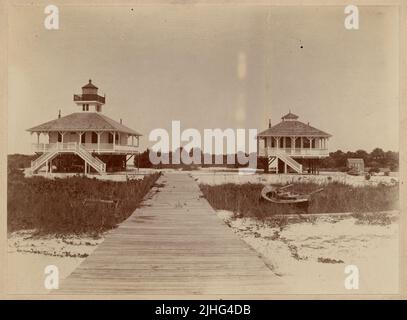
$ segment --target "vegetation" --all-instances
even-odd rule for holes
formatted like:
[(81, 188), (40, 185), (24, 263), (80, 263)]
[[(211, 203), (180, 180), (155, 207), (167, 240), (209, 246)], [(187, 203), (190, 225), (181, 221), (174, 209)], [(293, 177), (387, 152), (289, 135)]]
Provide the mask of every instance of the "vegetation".
[(361, 212), (357, 212), (359, 213), (354, 213), (352, 216), (357, 219), (356, 224), (367, 225), (388, 225), (395, 221), (396, 219), (393, 215), (393, 217), (388, 214), (381, 212), (376, 212), (368, 214)]
[(8, 170), (15, 170), (30, 167), (31, 163), (31, 161), (35, 159), (38, 156), (34, 155), (12, 154), (14, 155), (8, 155)]
[(371, 152), (369, 153), (364, 150), (358, 150), (355, 152), (345, 152), (338, 150), (335, 152), (331, 152), (327, 158), (321, 159), (321, 168), (327, 168), (345, 170), (346, 166), (346, 160), (349, 158), (360, 158), (364, 160), (365, 166), (371, 168), (369, 171), (372, 172), (380, 172), (379, 168), (388, 168), (392, 171), (398, 171), (399, 163), (399, 156), (398, 152), (389, 151), (385, 152), (380, 148), (376, 148)]
[(8, 232), (25, 229), (35, 229), (41, 234), (51, 233), (56, 234), (63, 234), (72, 233), (77, 234), (86, 233), (95, 235), (115, 227), (119, 223), (131, 215), (151, 188), (159, 176), (159, 173), (146, 176), (141, 180), (130, 180), (123, 182), (102, 181), (78, 176), (61, 179), (56, 178), (52, 180), (41, 177), (24, 178), (21, 170), (15, 168), (11, 163), (8, 172), (8, 191), (7, 201), (8, 209)]
[[(383, 185), (375, 186), (354, 187), (338, 182), (334, 182), (326, 185), (323, 191), (313, 195), (309, 207), (309, 213), (327, 213), (350, 212), (362, 213), (363, 212), (375, 212), (398, 209), (399, 190), (398, 185), (394, 186), (387, 186)], [(279, 214), (293, 213), (298, 212), (286, 206), (271, 203), (260, 198), (260, 194), (263, 187), (263, 184), (252, 184), (248, 183), (239, 185), (230, 183), (221, 185), (212, 186), (204, 184), (200, 186), (204, 196), (215, 209), (232, 211), (237, 216), (255, 217), (260, 219), (264, 219)], [(301, 193), (307, 193), (322, 187), (314, 183), (295, 183), (291, 190)]]
[[(376, 148), (371, 152), (369, 153), (364, 150), (357, 150), (355, 153), (350, 151), (346, 152), (339, 150), (330, 153), (328, 157), (320, 160), (320, 167), (331, 170), (347, 171), (347, 159), (352, 158), (359, 158), (363, 159), (366, 167), (369, 168), (370, 173), (376, 173), (380, 172), (380, 168), (388, 168), (392, 171), (398, 171), (399, 163), (399, 156), (398, 152), (388, 151), (384, 151), (380, 148)], [(169, 160), (170, 164), (153, 165), (150, 161), (149, 156), (150, 150), (148, 149), (134, 158), (134, 163), (137, 167), (138, 164), (141, 168), (181, 168), (188, 171), (190, 166), (182, 164), (174, 165), (171, 160), (173, 155), (171, 151), (165, 156)], [(202, 164), (204, 157), (211, 157), (213, 165), (198, 165), (204, 167), (216, 166), (235, 167), (244, 167), (248, 165), (239, 165), (237, 161), (237, 155), (233, 155), (235, 158), (235, 164), (227, 165), (227, 155), (217, 156), (217, 160), (221, 162), (221, 164), (215, 164), (216, 157), (213, 155), (205, 154), (198, 147), (195, 151)], [(267, 159), (263, 158), (259, 158), (257, 168), (262, 169), (267, 166)], [(186, 152), (181, 146), (180, 150), (181, 154)], [(192, 151), (190, 151), (188, 155), (192, 156)]]
[(333, 264), (344, 263), (344, 261), (339, 259), (339, 260), (334, 259), (330, 258), (326, 258), (320, 257), (318, 258), (318, 262), (323, 263), (329, 263)]

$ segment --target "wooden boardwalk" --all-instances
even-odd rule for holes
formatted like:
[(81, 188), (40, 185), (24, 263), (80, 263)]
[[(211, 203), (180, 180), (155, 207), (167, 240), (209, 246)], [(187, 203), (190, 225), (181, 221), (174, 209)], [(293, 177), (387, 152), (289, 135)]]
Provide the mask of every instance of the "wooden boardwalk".
[(207, 201), (203, 198), (196, 182), (186, 172), (164, 174), (157, 182), (164, 185), (152, 197), (144, 201), (144, 206), (136, 211), (116, 229), (109, 234), (104, 241), (68, 278), (61, 282), (60, 289), (55, 293), (72, 294), (161, 294), (264, 294), (281, 293), (280, 279), (267, 267), (259, 256), (246, 244), (219, 218)]

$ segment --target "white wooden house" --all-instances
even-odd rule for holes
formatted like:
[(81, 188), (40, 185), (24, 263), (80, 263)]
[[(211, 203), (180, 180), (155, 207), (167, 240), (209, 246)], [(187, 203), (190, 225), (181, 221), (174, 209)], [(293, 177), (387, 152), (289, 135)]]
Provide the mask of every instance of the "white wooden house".
[[(78, 163), (78, 158), (82, 164), (85, 173), (89, 172), (91, 168), (102, 174), (109, 170), (124, 168), (130, 157), (137, 153), (139, 142), (140, 133), (124, 125), (121, 120), (117, 122), (103, 114), (103, 107), (105, 103), (105, 97), (98, 94), (98, 89), (89, 79), (89, 83), (82, 87), (82, 94), (74, 94), (73, 99), (80, 111), (61, 117), (60, 112), (58, 118), (28, 129), (31, 134), (36, 134), (36, 141), (32, 146), (34, 152), (40, 155), (36, 160), (32, 161), (30, 170), (34, 173), (44, 166), (51, 171), (55, 165), (60, 171), (71, 167), (72, 162)], [(45, 142), (39, 142), (45, 138)]]
[(281, 122), (273, 126), (269, 120), (269, 127), (257, 135), (258, 157), (267, 159), (268, 167), (268, 171), (277, 173), (282, 172), (286, 173), (292, 171), (299, 173), (303, 172), (303, 166), (308, 166), (308, 173), (317, 173), (319, 159), (329, 156), (328, 145), (329, 139), (331, 135), (308, 124), (298, 121), (299, 116), (290, 112), (281, 118)]

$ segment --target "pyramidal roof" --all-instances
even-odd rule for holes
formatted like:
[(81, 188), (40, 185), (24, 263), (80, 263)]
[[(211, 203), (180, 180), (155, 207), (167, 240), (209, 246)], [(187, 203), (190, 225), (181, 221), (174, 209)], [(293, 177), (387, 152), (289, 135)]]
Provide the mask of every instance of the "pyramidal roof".
[(292, 113), (291, 112), (290, 110), (289, 113), (285, 115), (280, 119), (285, 120), (295, 120), (299, 118), (298, 116)]
[(133, 135), (138, 136), (142, 136), (141, 134), (134, 130), (102, 114), (95, 112), (76, 112), (60, 118), (50, 121), (44, 123), (26, 130), (32, 132), (64, 131), (116, 131)]
[(91, 79), (90, 78), (88, 83), (89, 84), (87, 84), (83, 86), (82, 87), (82, 88), (91, 89), (98, 89), (98, 87), (97, 87), (93, 84)]
[(257, 135), (258, 137), (275, 136), (292, 136), (299, 137), (303, 136), (308, 137), (331, 137), (331, 135), (323, 131), (297, 120), (300, 117), (290, 112), (282, 117), (282, 121), (279, 123), (261, 132)]

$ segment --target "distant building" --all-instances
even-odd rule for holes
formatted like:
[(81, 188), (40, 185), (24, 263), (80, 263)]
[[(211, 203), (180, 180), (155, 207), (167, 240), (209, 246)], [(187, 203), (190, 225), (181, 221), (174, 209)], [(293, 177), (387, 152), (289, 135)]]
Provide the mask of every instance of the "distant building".
[(351, 171), (352, 171), (356, 173), (364, 173), (365, 170), (364, 161), (362, 158), (351, 158), (347, 159), (347, 168)]
[(303, 166), (307, 166), (309, 173), (317, 173), (319, 166), (319, 159), (324, 158), (329, 156), (328, 147), (328, 141), (331, 135), (323, 131), (302, 122), (298, 121), (298, 116), (290, 112), (281, 118), (281, 122), (273, 126), (269, 120), (269, 128), (259, 133), (257, 136), (258, 157), (267, 159), (268, 164), (267, 171), (277, 173), (282, 172), (286, 173), (290, 170), (299, 173), (303, 173)]
[[(74, 94), (73, 99), (80, 111), (61, 117), (60, 112), (57, 119), (39, 125), (26, 130), (37, 135), (37, 141), (33, 145), (33, 151), (41, 156), (31, 162), (31, 171), (34, 173), (44, 166), (51, 172), (54, 166), (59, 171), (69, 171), (75, 168), (82, 168), (85, 173), (90, 172), (91, 168), (103, 175), (107, 171), (120, 170), (125, 168), (127, 160), (136, 154), (138, 149), (140, 133), (124, 125), (122, 121), (118, 122), (104, 115), (101, 109), (105, 103), (105, 97), (98, 94), (98, 89), (89, 79), (89, 83), (82, 87), (82, 94)], [(46, 143), (40, 143), (40, 135), (45, 136)]]

